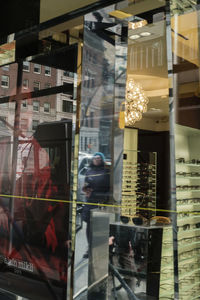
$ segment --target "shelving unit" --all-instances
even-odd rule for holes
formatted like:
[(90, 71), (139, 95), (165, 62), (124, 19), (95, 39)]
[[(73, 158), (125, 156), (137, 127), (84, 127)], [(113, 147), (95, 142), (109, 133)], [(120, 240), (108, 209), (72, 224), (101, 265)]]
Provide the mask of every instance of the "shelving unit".
[(125, 153), (123, 163), (122, 193), (122, 209), (121, 214), (122, 216), (133, 217), (140, 215), (148, 219), (155, 215), (156, 201), (156, 152), (145, 152), (130, 150), (125, 150)]
[[(198, 145), (200, 144), (200, 134), (199, 130), (185, 127), (183, 126), (177, 126), (176, 135), (176, 158), (184, 158), (185, 162), (180, 162), (176, 161), (176, 184), (180, 188), (176, 190), (177, 200), (177, 215), (178, 237), (178, 258), (179, 280), (179, 299), (185, 300), (194, 299), (199, 299), (200, 289), (200, 163), (187, 163), (193, 159), (199, 160), (197, 149), (199, 149)], [(190, 174), (194, 174), (194, 176), (190, 176)], [(180, 189), (182, 185), (184, 189)]]

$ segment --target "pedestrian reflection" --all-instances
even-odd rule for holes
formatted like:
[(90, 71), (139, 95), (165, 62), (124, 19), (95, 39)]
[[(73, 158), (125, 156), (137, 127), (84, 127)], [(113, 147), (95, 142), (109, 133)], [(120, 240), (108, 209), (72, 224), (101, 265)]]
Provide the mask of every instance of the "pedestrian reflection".
[[(84, 187), (83, 185), (83, 190), (86, 196), (86, 202), (89, 204), (85, 204), (83, 208), (82, 215), (83, 221), (85, 221), (87, 225), (86, 228), (86, 235), (88, 243), (89, 243), (90, 224), (90, 210), (98, 207), (99, 206), (94, 204), (99, 204), (108, 203), (109, 197), (109, 191), (110, 185), (109, 183), (110, 181), (108, 169), (105, 166), (105, 158), (104, 154), (100, 152), (97, 152), (93, 155), (90, 166), (86, 173), (85, 178)], [(88, 258), (88, 249), (85, 254), (84, 253), (83, 258)]]

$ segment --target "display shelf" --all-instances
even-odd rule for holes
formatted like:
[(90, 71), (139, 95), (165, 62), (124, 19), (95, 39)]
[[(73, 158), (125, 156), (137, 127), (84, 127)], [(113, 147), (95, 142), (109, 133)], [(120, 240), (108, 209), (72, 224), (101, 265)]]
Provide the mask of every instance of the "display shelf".
[(200, 192), (200, 189), (197, 190), (193, 189), (188, 189), (178, 190), (178, 189), (175, 191), (180, 193), (181, 192), (193, 192), (191, 193), (196, 192)]
[(194, 164), (186, 163), (182, 163), (176, 162), (176, 166), (177, 165), (181, 166), (179, 165), (183, 166), (196, 167), (200, 167), (200, 164)]
[(176, 178), (181, 179), (191, 179), (194, 180), (192, 179), (198, 180), (196, 179), (200, 180), (200, 176), (194, 177), (196, 176), (186, 176), (176, 175)]
[[(200, 159), (198, 158), (199, 154), (196, 145), (199, 143), (200, 131), (195, 129), (179, 125), (176, 125), (176, 180), (178, 188), (176, 190), (177, 198), (187, 198), (185, 199), (176, 199), (177, 208), (178, 244), (178, 259), (179, 281), (179, 298), (183, 300), (194, 299), (194, 298), (199, 299), (200, 275), (200, 244), (199, 240), (200, 236), (200, 228), (198, 228), (200, 224), (200, 202), (196, 199), (200, 197)], [(186, 162), (179, 162), (178, 159), (182, 159)]]
[[(126, 215), (129, 210), (130, 216), (135, 215), (135, 216), (139, 215), (144, 217), (148, 219), (155, 215), (156, 201), (156, 158), (157, 154), (153, 152), (145, 152), (130, 150), (129, 151), (125, 150), (126, 155), (124, 156), (126, 157), (123, 161), (122, 191), (122, 215)], [(140, 210), (140, 206), (146, 208), (146, 210)]]

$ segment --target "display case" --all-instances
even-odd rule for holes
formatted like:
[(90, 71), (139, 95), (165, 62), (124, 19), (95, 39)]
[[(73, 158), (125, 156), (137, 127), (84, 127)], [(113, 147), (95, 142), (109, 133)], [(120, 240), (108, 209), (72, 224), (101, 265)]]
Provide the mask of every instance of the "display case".
[(145, 152), (130, 150), (132, 151), (125, 150), (123, 158), (123, 166), (122, 189), (122, 208), (121, 215), (128, 217), (142, 216), (148, 219), (155, 215), (156, 203), (156, 152)]
[[(154, 300), (159, 299), (160, 273), (163, 229), (163, 226), (137, 226), (126, 224), (121, 224), (118, 222), (110, 223), (110, 235), (115, 237), (115, 249), (112, 261), (113, 268), (118, 271), (120, 275), (131, 288), (134, 296), (133, 296), (128, 299), (149, 300)], [(131, 246), (132, 252), (128, 251)]]

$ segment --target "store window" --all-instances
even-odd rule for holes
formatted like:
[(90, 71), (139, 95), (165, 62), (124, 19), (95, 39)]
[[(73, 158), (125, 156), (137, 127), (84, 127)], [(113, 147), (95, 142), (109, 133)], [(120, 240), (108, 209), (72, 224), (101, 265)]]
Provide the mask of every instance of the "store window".
[[(200, 111), (199, 106), (199, 100), (200, 94), (199, 86), (200, 82), (199, 71), (199, 59), (200, 55), (199, 36), (199, 21), (200, 13), (198, 9), (189, 2), (183, 4), (183, 9), (181, 10), (177, 2), (171, 8), (172, 45), (173, 59), (173, 106), (175, 110), (173, 115), (174, 119), (175, 161), (175, 179), (174, 186), (176, 190), (176, 197), (174, 197), (174, 204), (173, 208), (178, 212), (176, 216), (178, 252), (178, 275), (179, 297), (183, 299), (188, 298), (198, 298), (200, 292), (199, 279), (195, 280), (194, 285), (188, 285), (186, 290), (183, 281), (193, 282), (193, 274), (195, 274), (195, 278), (200, 278), (200, 272), (198, 259), (199, 251), (198, 240), (197, 236), (200, 236), (199, 216), (200, 210), (200, 189), (199, 180), (200, 176), (199, 161), (200, 130), (199, 115)], [(182, 42), (187, 37), (187, 43)], [(181, 40), (178, 36), (182, 36)]]
[(1, 78), (1, 87), (5, 88), (9, 88), (9, 76), (5, 75), (2, 75)]
[(41, 65), (39, 64), (34, 64), (34, 73), (40, 74), (41, 72)]
[(37, 111), (38, 113), (39, 109), (39, 101), (35, 100), (33, 102), (33, 111)]
[(72, 113), (73, 111), (73, 102), (71, 101), (63, 100), (62, 103), (62, 110), (63, 112), (67, 112)]
[[(171, 299), (199, 299), (200, 291), (199, 245), (200, 229), (200, 157), (199, 153), (200, 143), (200, 86), (199, 1), (129, 0), (85, 15), (83, 27), (78, 23), (74, 31), (70, 29), (70, 33), (77, 33), (80, 27), (78, 42), (81, 50), (81, 75), (83, 79), (77, 93), (77, 106), (81, 113), (76, 130), (79, 142), (73, 140), (75, 147), (79, 147), (78, 174), (71, 189), (74, 204), (72, 223), (74, 231), (68, 235), (57, 234), (56, 222), (57, 206), (51, 200), (47, 211), (50, 223), (32, 225), (33, 231), (25, 224), (23, 215), (22, 220), (15, 222), (23, 231), (23, 238), (29, 238), (30, 247), (34, 241), (45, 247), (45, 256), (35, 244), (30, 259), (23, 246), (14, 248), (14, 255), (23, 257), (23, 261), (11, 260), (6, 253), (12, 239), (5, 240), (4, 227), (0, 228), (0, 258), (4, 261), (5, 267), (0, 275), (2, 281), (7, 274), (3, 271), (8, 267), (10, 273), (14, 264), (15, 277), (22, 271), (17, 267), (22, 266), (32, 278), (42, 273), (44, 278), (50, 274), (51, 289), (42, 289), (47, 299), (56, 284), (56, 288), (51, 297), (61, 300), (62, 291), (56, 298), (59, 287), (63, 285), (65, 290), (67, 284), (60, 266), (78, 266), (69, 281), (74, 283), (74, 298), (101, 299), (154, 299), (158, 300)], [(38, 213), (43, 205), (38, 199), (52, 199), (49, 193), (52, 179), (62, 179), (62, 174), (66, 174), (65, 152), (61, 153), (55, 145), (46, 145), (34, 154), (26, 174), (31, 180), (21, 197), (26, 199), (23, 209), (32, 220), (34, 215), (30, 213), (30, 206), (34, 203), (34, 211)], [(8, 120), (12, 119), (10, 128), (5, 127), (0, 133), (2, 139), (7, 138), (9, 147), (1, 142), (0, 180), (1, 195), (11, 195), (12, 190), (10, 177), (6, 182), (2, 174), (10, 174), (9, 161), (14, 160), (13, 149), (14, 102), (9, 104)], [(53, 60), (48, 50), (63, 50), (62, 37), (68, 35), (68, 27), (52, 25), (55, 27), (47, 32), (59, 32), (51, 38), (42, 38), (41, 43), (45, 50), (45, 58)], [(73, 112), (73, 102), (61, 92), (58, 99), (61, 106), (56, 118)], [(56, 246), (60, 236), (67, 238), (58, 248), (63, 249), (72, 241), (75, 260), (71, 263), (65, 258), (66, 251), (57, 251)], [(17, 143), (21, 147), (24, 139), (23, 151), (19, 151), (18, 158), (31, 157), (26, 138), (20, 133)], [(68, 199), (61, 194), (65, 188), (65, 181), (63, 189), (52, 184), (52, 190), (57, 199)], [(0, 224), (7, 217), (2, 205), (6, 201), (3, 196), (0, 200)], [(37, 119), (41, 103), (35, 99), (31, 113)], [(58, 51), (58, 66), (70, 62), (71, 56), (66, 55), (61, 61), (61, 51)], [(73, 73), (62, 69), (58, 78), (62, 84), (62, 76), (71, 78)], [(47, 99), (42, 101), (43, 111), (47, 113), (52, 109)], [(23, 182), (21, 164), (14, 184)], [(39, 120), (33, 120), (31, 129), (38, 130)], [(9, 79), (1, 78), (5, 88), (9, 88)], [(25, 127), (28, 118), (21, 117), (21, 128)], [(35, 64), (34, 72), (39, 74), (42, 66)], [(49, 130), (49, 138), (53, 144), (57, 137), (52, 138), (53, 131)], [(30, 72), (30, 64), (25, 61), (24, 70)], [(49, 73), (48, 67), (43, 74), (47, 81)], [(81, 225), (77, 227), (74, 221), (75, 214)], [(41, 181), (36, 177), (41, 173), (46, 180)], [(42, 146), (34, 140), (39, 131), (32, 137), (37, 147)], [(58, 256), (64, 252), (62, 261), (61, 265)], [(50, 115), (45, 114), (45, 119), (51, 122)], [(7, 91), (2, 89), (3, 101)], [(41, 81), (41, 85), (49, 88), (48, 84)], [(6, 115), (6, 109), (1, 110), (0, 114)], [(30, 176), (31, 167), (36, 175)], [(72, 156), (75, 166), (77, 156)], [(17, 247), (21, 243), (17, 235)], [(10, 197), (6, 208), (12, 203)], [(37, 84), (33, 90), (41, 89)], [(33, 202), (36, 197), (39, 206)], [(61, 227), (65, 227), (67, 217)], [(27, 105), (24, 99), (21, 106)], [(56, 85), (51, 77), (52, 86)], [(48, 186), (42, 189), (46, 181)], [(80, 280), (80, 271), (84, 280)], [(12, 281), (12, 275), (7, 281)], [(38, 171), (38, 164), (42, 170)], [(44, 234), (40, 236), (40, 229)], [(70, 35), (69, 40), (74, 42)], [(65, 78), (66, 84), (69, 78)]]
[(26, 61), (23, 61), (23, 71), (30, 72), (30, 62)]
[(47, 66), (45, 66), (45, 75), (47, 76), (51, 76), (51, 67)]
[(50, 111), (50, 103), (46, 102), (44, 104), (44, 112), (49, 113)]

